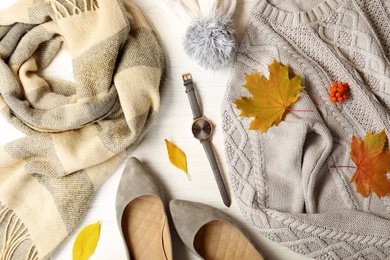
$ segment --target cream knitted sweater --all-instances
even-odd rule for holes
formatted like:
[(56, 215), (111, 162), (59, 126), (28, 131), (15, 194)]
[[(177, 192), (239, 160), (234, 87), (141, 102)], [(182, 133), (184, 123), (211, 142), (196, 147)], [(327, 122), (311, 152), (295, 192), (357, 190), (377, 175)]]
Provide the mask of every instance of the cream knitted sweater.
[[(245, 217), (266, 236), (302, 254), (321, 259), (384, 259), (390, 257), (390, 198), (386, 196), (380, 199), (373, 193), (366, 199), (356, 192), (355, 185), (349, 181), (355, 169), (330, 167), (336, 165), (355, 165), (350, 159), (350, 144), (352, 133), (361, 138), (371, 130), (376, 133), (384, 129), (390, 137), (389, 111), (390, 107), (390, 1), (376, 0), (343, 0), (309, 1), (259, 0), (255, 4), (235, 61), (223, 104), (223, 127), (225, 134), (225, 150), (230, 167), (231, 183), (238, 202)], [(304, 90), (292, 108), (314, 110), (313, 113), (287, 113), (285, 119), (279, 126), (271, 128), (262, 136), (258, 131), (248, 130), (250, 118), (238, 117), (239, 112), (232, 103), (236, 98), (250, 95), (242, 86), (245, 82), (245, 73), (256, 71), (268, 77), (267, 66), (275, 59), (290, 66), (292, 74), (302, 73)], [(347, 82), (351, 88), (349, 100), (344, 101), (342, 111), (329, 100), (329, 89), (333, 81)]]

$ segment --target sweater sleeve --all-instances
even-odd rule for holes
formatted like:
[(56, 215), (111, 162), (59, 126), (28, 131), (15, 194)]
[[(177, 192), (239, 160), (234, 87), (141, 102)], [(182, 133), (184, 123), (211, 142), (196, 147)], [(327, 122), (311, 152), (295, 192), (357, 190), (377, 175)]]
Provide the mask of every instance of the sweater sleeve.
[[(263, 134), (255, 130), (248, 130), (251, 118), (242, 117), (238, 116), (239, 112), (232, 102), (241, 97), (250, 95), (243, 86), (245, 82), (245, 74), (252, 73), (256, 71), (263, 75), (268, 76), (267, 65), (272, 63), (273, 59), (279, 59), (282, 64), (286, 64), (286, 60), (279, 56), (276, 47), (260, 41), (269, 37), (259, 37), (257, 24), (249, 24), (236, 58), (223, 105), (223, 127), (225, 135), (225, 148), (228, 159), (234, 191), (243, 207), (251, 206), (254, 201), (261, 207), (268, 207), (287, 212), (306, 212), (307, 207), (316, 208), (311, 203), (315, 186), (313, 181), (320, 172), (321, 167), (330, 153), (333, 143), (331, 134), (325, 125), (318, 110), (308, 93), (304, 90), (300, 93), (298, 101), (292, 105), (292, 109), (299, 110), (309, 110), (313, 112), (287, 112), (283, 120), (277, 127), (273, 126)], [(292, 69), (292, 75), (302, 72)], [(249, 210), (249, 215), (257, 215)], [(262, 31), (264, 35), (268, 31)], [(255, 46), (251, 43), (256, 41)]]

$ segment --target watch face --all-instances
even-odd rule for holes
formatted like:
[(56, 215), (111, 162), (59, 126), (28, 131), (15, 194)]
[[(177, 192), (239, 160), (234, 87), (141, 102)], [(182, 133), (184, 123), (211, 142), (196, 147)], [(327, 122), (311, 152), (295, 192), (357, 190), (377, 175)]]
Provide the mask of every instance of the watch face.
[(204, 140), (210, 137), (212, 130), (212, 126), (210, 122), (202, 118), (201, 118), (194, 120), (192, 127), (192, 132), (195, 138), (199, 139), (200, 140)]

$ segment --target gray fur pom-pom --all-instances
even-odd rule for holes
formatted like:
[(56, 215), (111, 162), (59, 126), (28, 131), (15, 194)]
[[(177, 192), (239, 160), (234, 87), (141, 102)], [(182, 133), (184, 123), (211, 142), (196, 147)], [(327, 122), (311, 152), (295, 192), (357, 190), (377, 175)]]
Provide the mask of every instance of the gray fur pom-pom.
[(218, 14), (213, 15), (215, 16), (200, 17), (193, 22), (187, 29), (183, 43), (185, 52), (201, 66), (206, 69), (217, 70), (228, 63), (235, 50), (236, 42), (236, 33), (233, 22), (231, 19)]

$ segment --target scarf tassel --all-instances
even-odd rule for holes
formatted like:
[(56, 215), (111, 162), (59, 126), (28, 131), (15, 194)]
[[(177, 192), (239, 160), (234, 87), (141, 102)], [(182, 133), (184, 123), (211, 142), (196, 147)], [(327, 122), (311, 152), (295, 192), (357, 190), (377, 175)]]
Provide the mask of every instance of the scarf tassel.
[(74, 15), (81, 13), (85, 11), (93, 11), (99, 8), (97, 1), (98, 0), (86, 0), (82, 1), (84, 2), (82, 6), (79, 6), (76, 0), (49, 0), (50, 3), (55, 14), (57, 19), (65, 18)]
[[(0, 259), (9, 260), (13, 259), (13, 255), (18, 247), (24, 242), (30, 238), (28, 231), (21, 221), (11, 209), (4, 207), (0, 212), (0, 225), (5, 225), (5, 228), (3, 236), (3, 242), (1, 246), (0, 255)], [(34, 245), (32, 245), (27, 252), (25, 260), (38, 260), (38, 253)]]

